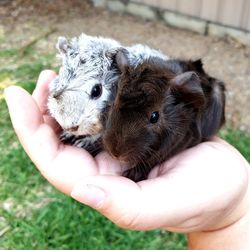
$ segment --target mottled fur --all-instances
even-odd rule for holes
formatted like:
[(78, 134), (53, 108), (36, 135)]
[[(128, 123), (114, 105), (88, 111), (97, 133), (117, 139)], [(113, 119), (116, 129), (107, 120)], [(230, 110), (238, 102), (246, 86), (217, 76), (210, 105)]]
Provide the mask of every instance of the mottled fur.
[[(114, 61), (114, 56), (117, 50), (123, 46), (120, 43), (112, 39), (100, 37), (94, 37), (83, 34), (78, 38), (74, 38), (69, 42), (61, 36), (58, 40), (57, 47), (59, 51), (62, 62), (58, 77), (50, 84), (50, 92), (48, 102), (48, 109), (52, 117), (54, 117), (64, 130), (60, 140), (79, 147), (87, 148), (96, 141), (102, 141), (100, 139), (103, 129), (101, 120), (103, 116), (103, 113), (114, 98), (117, 81), (120, 75), (120, 71), (117, 67)], [(127, 56), (130, 64), (136, 66), (153, 55), (167, 60), (167, 57), (160, 52), (143, 45), (138, 44), (127, 48)], [(91, 91), (96, 84), (101, 84), (102, 90), (101, 96), (95, 99), (91, 98)]]
[[(165, 61), (159, 58), (152, 57), (145, 61), (140, 65), (136, 67), (131, 67), (124, 51), (119, 51), (116, 57), (117, 64), (122, 72), (118, 85), (118, 91), (113, 105), (109, 108), (107, 119), (104, 123), (105, 129), (103, 136), (103, 143), (104, 147), (111, 155), (120, 160), (128, 163), (132, 168), (123, 174), (135, 181), (139, 181), (147, 178), (149, 172), (155, 165), (159, 164), (185, 149), (207, 140), (218, 131), (224, 122), (224, 108), (225, 104), (224, 85), (222, 82), (206, 74), (203, 69), (201, 60), (194, 61), (174, 60)], [(154, 112), (158, 112), (159, 118), (157, 122), (151, 122), (152, 116)]]

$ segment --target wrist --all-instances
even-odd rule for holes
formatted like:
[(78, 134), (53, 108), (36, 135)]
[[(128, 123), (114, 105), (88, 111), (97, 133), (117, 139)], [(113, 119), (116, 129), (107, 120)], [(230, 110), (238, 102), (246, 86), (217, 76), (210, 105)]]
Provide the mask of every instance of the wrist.
[(219, 229), (214, 231), (198, 232), (188, 234), (188, 250), (212, 250), (217, 249), (236, 250), (234, 249), (243, 250), (250, 250), (250, 209), (246, 214), (237, 221), (230, 225), (224, 228)]
[(234, 249), (242, 250), (246, 250), (250, 249), (250, 187), (249, 184), (245, 195), (235, 210), (230, 213), (230, 215), (225, 217), (224, 220), (210, 230), (206, 230), (197, 232), (193, 232), (188, 234), (188, 249), (191, 250), (212, 250), (217, 249), (236, 250)]

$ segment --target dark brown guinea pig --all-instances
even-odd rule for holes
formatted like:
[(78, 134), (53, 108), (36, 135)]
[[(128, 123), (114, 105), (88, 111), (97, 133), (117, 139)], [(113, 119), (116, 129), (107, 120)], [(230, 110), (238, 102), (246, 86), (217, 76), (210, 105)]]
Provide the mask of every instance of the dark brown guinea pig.
[(150, 171), (155, 165), (159, 164), (185, 149), (207, 140), (218, 131), (224, 122), (225, 90), (224, 85), (221, 81), (209, 76), (204, 72), (201, 60), (194, 61), (176, 60), (170, 60), (166, 61), (153, 57), (134, 68), (129, 65), (125, 50), (121, 50), (117, 54), (115, 59), (118, 66), (122, 73), (118, 85), (117, 95), (113, 104), (109, 109), (107, 117), (103, 124), (105, 128), (103, 138), (103, 143), (104, 147), (113, 157), (129, 164), (132, 168), (123, 173), (123, 175), (135, 181), (138, 181), (146, 179)]

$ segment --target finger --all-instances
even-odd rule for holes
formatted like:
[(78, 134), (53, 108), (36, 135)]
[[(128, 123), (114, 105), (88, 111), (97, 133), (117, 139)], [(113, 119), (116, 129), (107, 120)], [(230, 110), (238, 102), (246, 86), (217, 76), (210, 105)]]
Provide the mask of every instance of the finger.
[(98, 165), (99, 173), (101, 175), (120, 175), (130, 168), (129, 164), (123, 163), (125, 162), (120, 162), (120, 161), (115, 159), (111, 156), (105, 151), (103, 151), (100, 153), (95, 157), (97, 165)]
[(47, 102), (49, 89), (49, 85), (54, 78), (56, 77), (56, 73), (54, 71), (50, 70), (45, 70), (41, 72), (38, 79), (36, 87), (32, 95), (35, 100), (37, 103), (40, 109), (43, 114), (46, 114), (47, 108)]
[(140, 209), (140, 202), (138, 199), (140, 196), (140, 190), (138, 185), (130, 180), (124, 177), (118, 176), (96, 176), (92, 178), (86, 178), (81, 181), (76, 185), (74, 187), (72, 191), (71, 196), (78, 201), (90, 206), (93, 207), (120, 227), (133, 229), (134, 225), (132, 225), (132, 222), (135, 217)]
[[(220, 227), (232, 223), (231, 212), (236, 210), (245, 193), (247, 188), (248, 179), (245, 162), (239, 162), (238, 156), (232, 154), (231, 150), (227, 150), (224, 145), (218, 150), (214, 144), (210, 147), (205, 144), (202, 156), (196, 158), (184, 166), (177, 166), (169, 171), (166, 176), (156, 178), (140, 182), (137, 184), (123, 177), (105, 176), (87, 177), (74, 187), (71, 196), (77, 200), (96, 209), (115, 223), (121, 227), (139, 230), (149, 230), (159, 228), (165, 228), (172, 231), (185, 232), (189, 232), (197, 230), (209, 230), (212, 225)], [(222, 218), (224, 224), (221, 226)], [(228, 162), (224, 161), (228, 158)], [(236, 217), (241, 213), (237, 213)]]
[(71, 192), (72, 188), (79, 179), (91, 175), (96, 174), (97, 172), (96, 164), (94, 160), (85, 150), (81, 150), (73, 147), (67, 147), (63, 145), (60, 145), (58, 138), (51, 127), (44, 123), (42, 115), (39, 108), (33, 98), (24, 90), (16, 86), (12, 86), (5, 90), (5, 96), (9, 110), (13, 126), (23, 147), (31, 159), (44, 176), (55, 186), (63, 192), (68, 194)]
[[(71, 196), (75, 199), (94, 208), (120, 227), (135, 230), (149, 230), (167, 227), (172, 227), (184, 220), (183, 215), (179, 219), (177, 210), (184, 209), (179, 205), (182, 205), (179, 199), (184, 196), (174, 199), (174, 195), (172, 191), (176, 186), (170, 181), (160, 178), (144, 181), (145, 185), (141, 183), (137, 184), (124, 177), (112, 176), (96, 176), (86, 178), (77, 184), (73, 189)], [(189, 210), (185, 218), (189, 216)], [(177, 197), (179, 194), (178, 189), (177, 191)]]
[(34, 100), (29, 94), (29, 93), (20, 87), (16, 86), (12, 86), (5, 89), (4, 94), (8, 107), (13, 126), (17, 133), (26, 137), (33, 135), (37, 130), (43, 122), (43, 117), (41, 113), (39, 108)]
[(40, 73), (35, 90), (34, 90), (32, 95), (37, 104), (41, 111), (44, 116), (44, 121), (51, 127), (52, 127), (56, 134), (59, 135), (62, 131), (61, 127), (60, 126), (55, 120), (55, 119), (48, 115), (48, 111), (47, 106), (48, 99), (49, 85), (54, 78), (56, 77), (56, 73), (54, 71), (50, 70), (45, 70)]

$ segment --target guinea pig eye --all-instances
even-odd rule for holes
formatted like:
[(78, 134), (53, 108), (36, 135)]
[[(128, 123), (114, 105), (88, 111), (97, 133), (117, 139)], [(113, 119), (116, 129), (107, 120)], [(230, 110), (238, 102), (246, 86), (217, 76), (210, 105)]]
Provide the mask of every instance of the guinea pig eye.
[(100, 84), (98, 84), (94, 86), (91, 91), (91, 97), (92, 99), (96, 99), (100, 97), (102, 93), (102, 85)]
[(80, 64), (85, 64), (86, 62), (86, 60), (81, 58), (80, 60)]
[(154, 123), (153, 124), (157, 122), (159, 118), (159, 112), (156, 111), (152, 113), (150, 119), (150, 123)]

